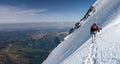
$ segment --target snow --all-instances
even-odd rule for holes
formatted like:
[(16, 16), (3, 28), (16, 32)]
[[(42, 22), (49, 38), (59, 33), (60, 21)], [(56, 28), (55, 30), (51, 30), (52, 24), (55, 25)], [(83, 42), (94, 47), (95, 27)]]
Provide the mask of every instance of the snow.
[[(120, 50), (119, 52), (120, 46), (120, 34), (119, 36), (120, 30), (120, 0), (97, 0), (93, 5), (95, 8), (95, 12), (90, 14), (90, 16), (84, 21), (84, 25), (83, 25), (78, 29), (76, 30), (71, 34), (66, 37), (64, 41), (55, 48), (48, 57), (42, 64), (120, 64)], [(100, 26), (103, 28), (101, 32), (97, 33), (97, 37), (96, 38), (95, 43), (91, 43), (92, 40), (90, 32), (90, 29), (91, 25), (95, 22)]]
[(92, 38), (91, 38), (83, 45), (77, 50), (72, 54), (65, 60), (60, 64), (75, 64), (73, 63), (78, 64), (120, 64), (120, 50), (119, 52), (120, 46), (120, 34), (119, 36), (120, 30), (119, 31), (120, 27), (120, 17), (117, 17), (119, 18), (115, 18), (117, 19), (112, 21), (114, 21), (114, 23), (111, 23), (102, 30), (104, 31), (101, 31), (101, 32), (97, 34), (96, 41), (95, 43), (91, 43)]

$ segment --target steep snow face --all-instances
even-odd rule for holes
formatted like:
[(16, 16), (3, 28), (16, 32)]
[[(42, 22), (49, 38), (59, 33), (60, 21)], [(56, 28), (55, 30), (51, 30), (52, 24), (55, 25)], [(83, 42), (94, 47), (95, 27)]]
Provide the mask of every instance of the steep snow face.
[(119, 31), (120, 27), (120, 16), (116, 17), (116, 19), (110, 21), (113, 21), (105, 27), (103, 29), (100, 33), (98, 33), (96, 38), (95, 43), (91, 43), (92, 39), (91, 38), (84, 44), (80, 47), (72, 54), (66, 59), (62, 62), (60, 63), (63, 64), (120, 64), (120, 50), (119, 52), (120, 48), (120, 34), (119, 36), (120, 30)]
[[(93, 4), (94, 8), (94, 12), (90, 12), (88, 17), (87, 18), (84, 22), (82, 26), (71, 34), (66, 37), (64, 41), (55, 48), (48, 57), (43, 63), (44, 64), (76, 64), (111, 64), (110, 62), (115, 62), (113, 64), (119, 62), (119, 58), (120, 55), (118, 53), (120, 52), (118, 50), (120, 49), (118, 45), (119, 45), (119, 34), (117, 33), (120, 33), (119, 28), (120, 27), (119, 24), (118, 26), (119, 22), (115, 22), (115, 21), (119, 21), (120, 11), (120, 0), (98, 0)], [(98, 34), (97, 33), (96, 42), (97, 43), (91, 44), (91, 38), (90, 29), (91, 25), (95, 22), (104, 29)], [(117, 35), (111, 35), (115, 33)], [(114, 46), (112, 49), (111, 46)], [(108, 56), (109, 54), (110, 56), (110, 57)], [(114, 43), (116, 44), (113, 44)]]

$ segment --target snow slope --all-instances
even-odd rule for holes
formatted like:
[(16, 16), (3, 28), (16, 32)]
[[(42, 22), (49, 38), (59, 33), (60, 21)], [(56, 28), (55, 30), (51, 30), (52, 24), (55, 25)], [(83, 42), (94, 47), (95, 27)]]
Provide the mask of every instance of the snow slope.
[(109, 24), (105, 27), (104, 28), (101, 32), (97, 34), (96, 41), (96, 43), (91, 43), (92, 38), (91, 40), (91, 38), (84, 44), (72, 54), (60, 64), (120, 64), (120, 50), (119, 52), (120, 48), (120, 34), (119, 36), (120, 30), (119, 31), (120, 27), (120, 16), (118, 17), (114, 20), (112, 20), (113, 22)]
[[(95, 12), (90, 12), (90, 16), (84, 21), (84, 25), (83, 25), (78, 29), (71, 34), (66, 37), (64, 41), (55, 48), (48, 57), (42, 64), (120, 64), (120, 51), (119, 53), (120, 46), (119, 41), (120, 43), (120, 34), (119, 36), (120, 30), (120, 18), (120, 0), (98, 0), (93, 4)], [(90, 29), (91, 25), (95, 22), (104, 29), (99, 33), (98, 32), (96, 39), (96, 43), (92, 44), (91, 42), (91, 38)]]

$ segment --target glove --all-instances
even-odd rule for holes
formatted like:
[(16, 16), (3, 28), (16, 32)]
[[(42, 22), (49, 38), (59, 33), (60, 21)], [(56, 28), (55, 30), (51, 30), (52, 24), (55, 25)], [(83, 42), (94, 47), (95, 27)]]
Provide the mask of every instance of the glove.
[(99, 29), (102, 30), (102, 28)]

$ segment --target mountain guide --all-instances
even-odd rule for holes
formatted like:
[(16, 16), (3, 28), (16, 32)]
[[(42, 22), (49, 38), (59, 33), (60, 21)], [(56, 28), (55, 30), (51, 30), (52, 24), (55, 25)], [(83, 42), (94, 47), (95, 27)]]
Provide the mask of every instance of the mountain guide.
[(100, 28), (95, 22), (91, 27), (90, 31), (92, 35), (92, 43), (95, 42), (96, 33), (99, 32), (101, 32), (99, 31), (103, 28)]

